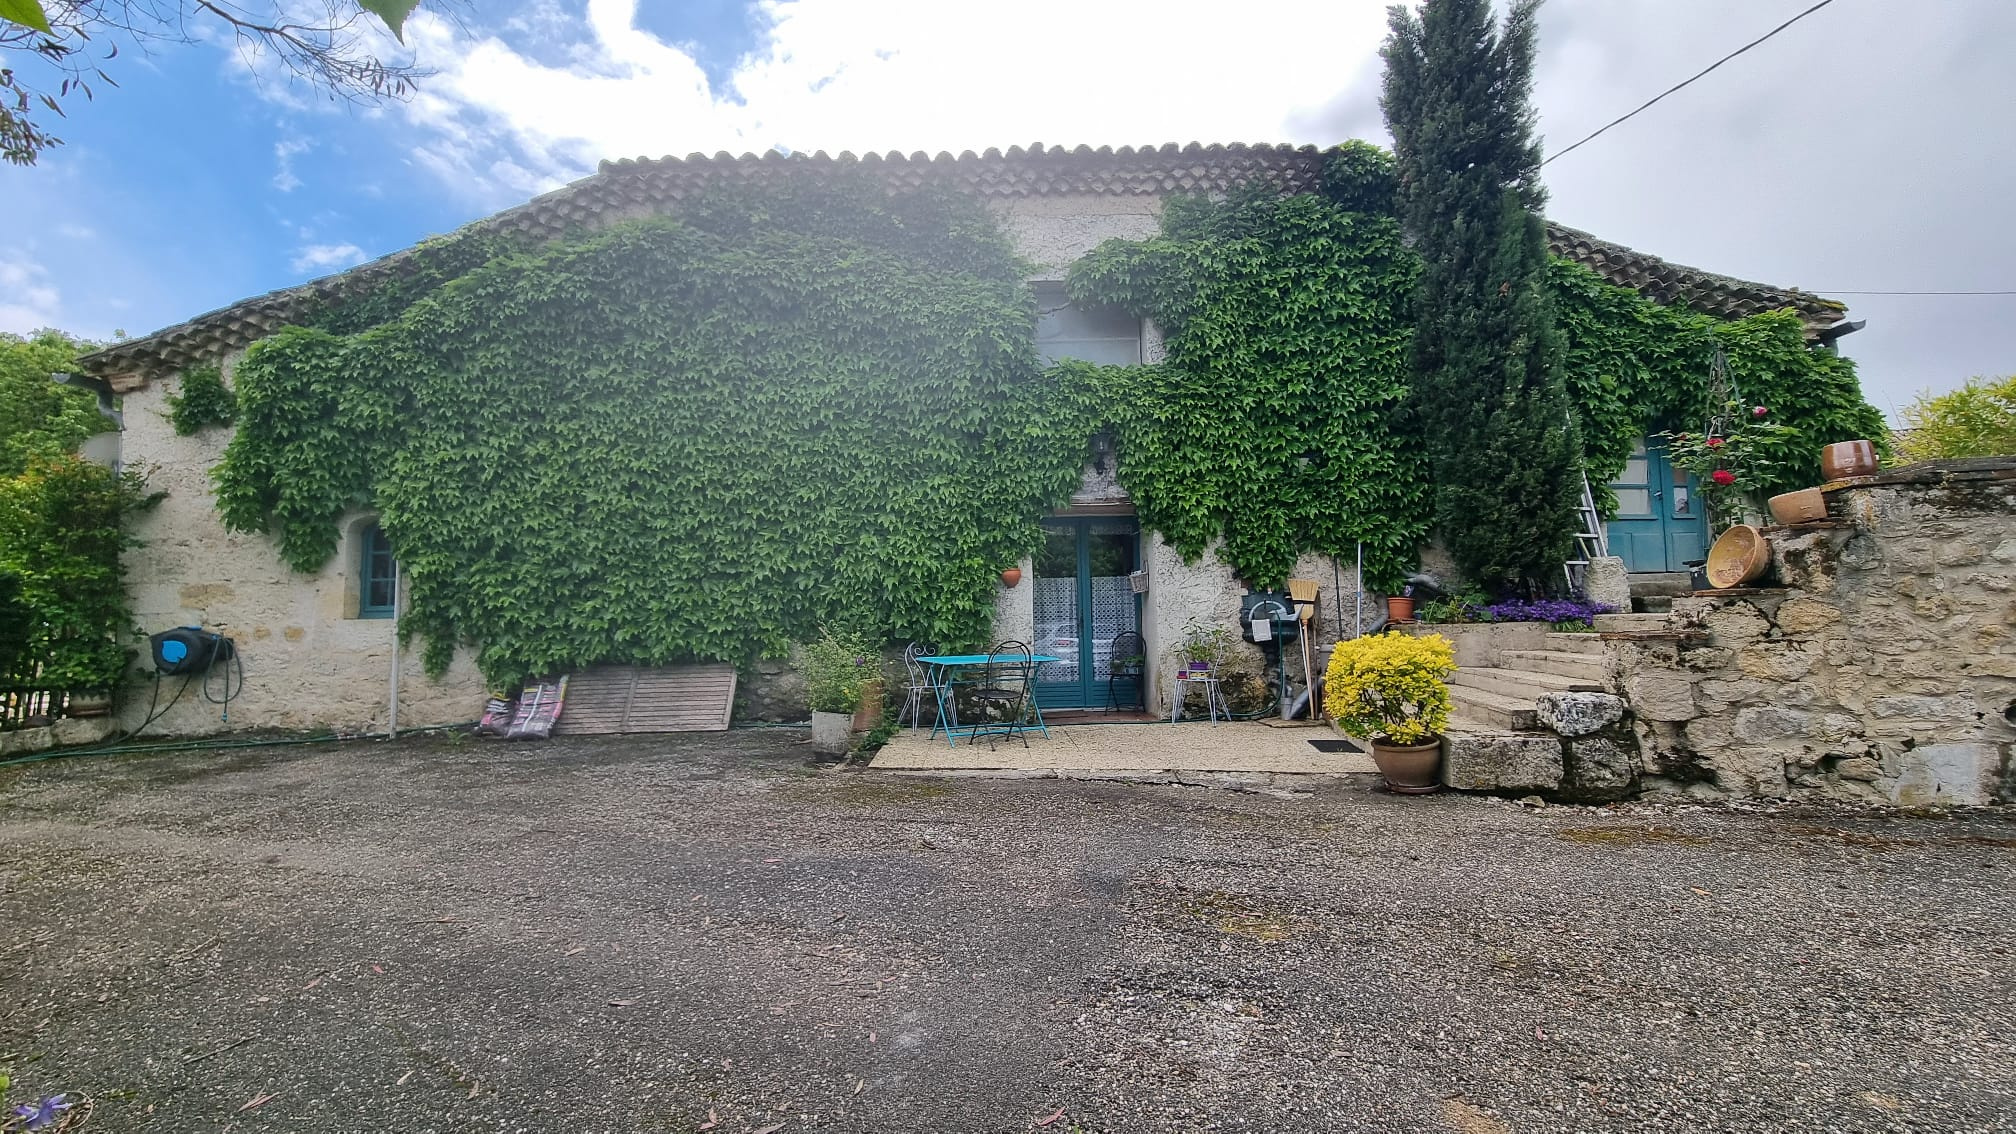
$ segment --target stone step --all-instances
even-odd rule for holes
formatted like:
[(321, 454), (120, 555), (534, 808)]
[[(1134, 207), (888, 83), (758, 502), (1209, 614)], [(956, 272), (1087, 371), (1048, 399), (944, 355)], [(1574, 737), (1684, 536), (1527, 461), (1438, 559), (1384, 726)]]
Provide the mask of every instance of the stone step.
[(1634, 599), (1650, 596), (1683, 596), (1691, 593), (1691, 576), (1688, 571), (1674, 572), (1654, 572), (1632, 573), (1629, 578), (1630, 593)]
[(1483, 667), (1466, 667), (1458, 669), (1450, 679), (1452, 685), (1477, 689), (1507, 697), (1523, 698), (1529, 703), (1546, 693), (1600, 687), (1602, 683), (1527, 670)]
[(1650, 613), (1667, 614), (1672, 610), (1673, 596), (1653, 595), (1638, 597), (1633, 600), (1634, 608), (1641, 613)]
[(1452, 714), (1448, 729), (1462, 733), (1533, 730), (1538, 728), (1535, 703), (1531, 698), (1509, 697), (1468, 686), (1451, 686)]
[(1563, 676), (1607, 687), (1611, 681), (1607, 659), (1600, 653), (1592, 653), (1546, 650), (1502, 650), (1498, 656), (1504, 668)]
[(1599, 634), (1587, 632), (1550, 632), (1547, 636), (1547, 648), (1551, 651), (1573, 653), (1585, 655), (1601, 656), (1605, 654), (1605, 647)]
[(1623, 614), (1596, 614), (1594, 621), (1596, 630), (1609, 632), (1656, 631), (1668, 629), (1671, 621), (1667, 613), (1643, 613)]

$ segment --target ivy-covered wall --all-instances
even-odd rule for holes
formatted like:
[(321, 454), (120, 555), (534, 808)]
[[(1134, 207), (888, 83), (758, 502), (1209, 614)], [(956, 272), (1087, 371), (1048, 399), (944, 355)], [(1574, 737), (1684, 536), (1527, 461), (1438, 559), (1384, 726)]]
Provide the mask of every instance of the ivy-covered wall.
[(353, 507), (375, 507), (407, 574), (412, 607), (403, 627), (426, 637), (430, 665), (444, 665), (457, 642), (474, 644), (484, 671), (500, 681), (590, 663), (777, 655), (829, 622), (894, 637), (972, 644), (986, 638), (997, 572), (1035, 542), (1035, 519), (1072, 489), (1090, 430), (1066, 428), (1040, 439), (1004, 410), (1037, 381), (1024, 273), (997, 226), (970, 200), (924, 193), (895, 197), (865, 182), (717, 196), (670, 217), (633, 221), (540, 250), (506, 254), (432, 292), (378, 327), (348, 335), (294, 328), (255, 346), (236, 370), (239, 429), (217, 473), (219, 508), (234, 529), (277, 529), (284, 559), (303, 572), (321, 568), (335, 547), (337, 518)]
[[(1077, 300), (1118, 305), (1165, 328), (1167, 360), (1143, 367), (1036, 366), (1027, 265), (1018, 261), (995, 219), (972, 199), (842, 178), (689, 199), (674, 216), (629, 221), (540, 247), (447, 245), (399, 286), (256, 344), (233, 374), (238, 427), (216, 475), (218, 505), (232, 529), (276, 532), (285, 561), (305, 572), (330, 562), (343, 516), (375, 509), (400, 555), (412, 603), (402, 629), (423, 636), (434, 667), (468, 644), (494, 681), (586, 664), (778, 655), (828, 622), (888, 637), (967, 645), (987, 640), (998, 572), (1034, 547), (1040, 517), (1075, 489), (1092, 433), (1108, 430), (1142, 523), (1193, 557), (1209, 546), (1251, 583), (1278, 583), (1303, 553), (1367, 551), (1368, 582), (1395, 582), (1429, 532), (1419, 430), (1408, 407), (1413, 259), (1392, 216), (1390, 168), (1370, 146), (1339, 150), (1321, 194), (1170, 200), (1159, 236), (1110, 242), (1070, 271)], [(1614, 474), (1635, 437), (1698, 406), (1718, 343), (1747, 396), (1771, 398), (1805, 444), (1866, 434), (1875, 412), (1861, 402), (1849, 363), (1806, 349), (1790, 315), (1724, 323), (1657, 305), (1561, 264), (1552, 277), (1593, 480)]]

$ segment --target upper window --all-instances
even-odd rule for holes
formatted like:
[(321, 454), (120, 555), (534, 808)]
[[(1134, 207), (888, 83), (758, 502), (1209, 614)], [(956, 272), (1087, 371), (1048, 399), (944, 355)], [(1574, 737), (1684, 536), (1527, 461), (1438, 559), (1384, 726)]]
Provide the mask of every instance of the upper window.
[(359, 570), (359, 601), (358, 618), (392, 618), (396, 616), (397, 585), (397, 568), (391, 547), (380, 526), (374, 521), (364, 529), (361, 540)]
[(1034, 285), (1038, 306), (1036, 330), (1036, 348), (1040, 361), (1047, 365), (1065, 359), (1076, 359), (1103, 364), (1135, 365), (1141, 363), (1141, 324), (1138, 318), (1114, 308), (1081, 309), (1071, 303), (1061, 284), (1039, 283)]

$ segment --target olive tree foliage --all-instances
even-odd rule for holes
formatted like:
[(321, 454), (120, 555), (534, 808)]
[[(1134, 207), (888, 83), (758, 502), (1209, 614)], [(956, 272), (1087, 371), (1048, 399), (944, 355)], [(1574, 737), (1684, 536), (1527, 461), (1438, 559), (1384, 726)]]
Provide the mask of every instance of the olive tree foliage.
[(186, 44), (229, 37), (246, 56), (271, 63), (330, 98), (366, 101), (407, 98), (425, 73), (410, 60), (385, 59), (380, 24), (399, 38), (416, 0), (0, 0), (0, 159), (32, 166), (44, 151), (63, 143), (49, 128), (79, 96), (90, 102), (100, 87), (118, 85), (113, 76), (122, 47), (149, 50), (158, 45)]

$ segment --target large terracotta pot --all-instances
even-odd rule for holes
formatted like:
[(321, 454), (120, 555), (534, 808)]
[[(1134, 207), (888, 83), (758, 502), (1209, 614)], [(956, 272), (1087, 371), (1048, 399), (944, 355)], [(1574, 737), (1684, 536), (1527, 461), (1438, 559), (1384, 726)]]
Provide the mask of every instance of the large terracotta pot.
[(1791, 525), (1821, 521), (1827, 519), (1827, 509), (1824, 495), (1819, 488), (1808, 488), (1771, 497), (1768, 503), (1774, 520), (1781, 525)]
[(1711, 586), (1718, 589), (1739, 587), (1759, 577), (1770, 563), (1769, 544), (1756, 528), (1748, 525), (1735, 525), (1723, 533), (1710, 549), (1705, 570)]
[(1439, 737), (1428, 742), (1414, 745), (1394, 745), (1379, 739), (1373, 739), (1370, 746), (1373, 759), (1391, 791), (1406, 794), (1423, 794), (1437, 791), (1440, 787), (1441, 741)]
[(1407, 596), (1389, 596), (1386, 600), (1389, 621), (1396, 622), (1412, 621), (1414, 613), (1414, 602), (1412, 598)]
[(853, 715), (851, 725), (854, 732), (870, 732), (880, 725), (884, 714), (883, 684), (879, 680), (865, 684), (862, 688), (860, 704)]
[(1830, 482), (1849, 478), (1873, 475), (1878, 471), (1877, 455), (1873, 443), (1868, 440), (1854, 440), (1825, 445), (1821, 455), (1823, 479)]

